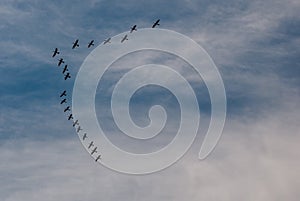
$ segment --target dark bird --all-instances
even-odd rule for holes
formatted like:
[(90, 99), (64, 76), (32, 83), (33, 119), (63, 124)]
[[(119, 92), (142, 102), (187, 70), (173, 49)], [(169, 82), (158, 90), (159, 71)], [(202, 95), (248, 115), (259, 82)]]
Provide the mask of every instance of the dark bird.
[(94, 46), (94, 40), (91, 40), (89, 44), (88, 43), (88, 48), (91, 48), (89, 47)]
[(122, 44), (125, 40), (128, 40), (127, 35), (128, 34), (126, 34), (121, 41)]
[(96, 159), (95, 158), (96, 163), (100, 158), (101, 160), (101, 155), (98, 155)]
[(66, 90), (65, 90), (61, 93), (60, 97), (66, 96), (67, 94), (66, 95)]
[(72, 49), (76, 49), (74, 48), (79, 47), (79, 39), (77, 39), (73, 44)]
[(97, 147), (96, 147), (92, 150), (91, 155), (93, 155), (95, 153), (97, 153)]
[(66, 79), (71, 78), (70, 73), (67, 73), (64, 78), (64, 80), (68, 80)]
[(64, 70), (63, 68), (62, 74), (64, 74), (67, 70), (68, 72), (68, 65), (65, 65)]
[(89, 150), (93, 145), (94, 147), (93, 141), (91, 141), (88, 147)]
[(68, 117), (68, 121), (69, 120), (73, 119), (73, 115), (71, 113)]
[(67, 99), (63, 99), (60, 103), (60, 104), (67, 103)]
[(77, 119), (73, 124), (73, 128), (74, 127), (77, 125), (79, 125), (79, 123)]
[(78, 134), (82, 129), (80, 126), (78, 126), (77, 131)]
[(66, 62), (62, 59), (64, 58), (61, 58), (57, 61), (59, 61), (58, 64), (59, 67), (62, 63), (64, 63)]
[(104, 40), (104, 44), (110, 43), (111, 38), (107, 38), (109, 39)]
[(152, 26), (152, 28), (156, 28), (154, 27), (161, 25), (159, 24), (160, 20), (159, 18)]
[(64, 112), (70, 111), (70, 106), (68, 106), (68, 107), (64, 109)]
[(135, 26), (131, 27), (130, 33), (134, 32), (132, 31), (137, 31), (137, 25), (133, 25)]
[(82, 139), (84, 140), (89, 137), (87, 137), (87, 132), (86, 134), (85, 132)]
[(60, 54), (59, 50), (57, 49), (59, 48), (55, 48), (55, 51), (54, 49), (52, 57), (54, 57), (58, 54)]

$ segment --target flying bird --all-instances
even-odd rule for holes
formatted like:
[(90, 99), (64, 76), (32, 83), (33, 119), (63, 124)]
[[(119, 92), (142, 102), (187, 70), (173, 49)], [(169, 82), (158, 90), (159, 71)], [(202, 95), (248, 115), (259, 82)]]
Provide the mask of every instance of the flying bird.
[(100, 158), (101, 160), (101, 155), (98, 155), (96, 159), (95, 158), (96, 163)]
[(79, 47), (79, 39), (77, 39), (73, 44), (72, 49), (76, 49), (74, 48)]
[(64, 109), (64, 112), (70, 111), (70, 106), (68, 106), (68, 107)]
[(70, 73), (67, 73), (64, 78), (64, 80), (68, 80), (66, 79), (71, 78)]
[(54, 49), (52, 57), (54, 57), (58, 54), (60, 54), (59, 50), (57, 49), (59, 48), (55, 48), (55, 51)]
[(96, 147), (92, 150), (91, 155), (93, 155), (95, 153), (97, 153), (97, 147)]
[(82, 139), (84, 140), (89, 137), (87, 137), (87, 132), (86, 134), (85, 132)]
[(126, 34), (121, 41), (122, 44), (125, 40), (128, 40), (127, 35), (128, 34)]
[(63, 99), (60, 103), (61, 104), (67, 103), (67, 99)]
[(59, 61), (58, 64), (59, 67), (62, 63), (64, 63), (66, 62), (62, 59), (64, 58), (61, 58), (57, 61)]
[(130, 33), (134, 32), (132, 31), (137, 31), (137, 25), (133, 25), (135, 26), (131, 27)]
[(66, 96), (67, 94), (66, 95), (66, 90), (65, 90), (61, 93), (60, 97)]
[(67, 70), (68, 72), (68, 65), (65, 65), (64, 70), (63, 68), (62, 74), (64, 74)]
[(88, 48), (91, 48), (89, 47), (94, 46), (94, 40), (91, 40), (89, 44), (88, 43)]
[(79, 125), (79, 123), (77, 119), (73, 124), (73, 128), (74, 127), (77, 125)]
[(152, 26), (152, 28), (156, 28), (154, 27), (161, 25), (159, 24), (160, 20), (159, 18)]
[(73, 119), (73, 115), (71, 113), (68, 117), (68, 121), (69, 120)]
[(93, 141), (91, 141), (88, 147), (89, 150), (93, 145), (94, 147)]
[(80, 126), (78, 126), (77, 131), (78, 134), (82, 129)]
[(109, 38), (103, 41), (105, 42), (103, 43), (104, 45), (108, 43), (110, 43), (111, 38)]

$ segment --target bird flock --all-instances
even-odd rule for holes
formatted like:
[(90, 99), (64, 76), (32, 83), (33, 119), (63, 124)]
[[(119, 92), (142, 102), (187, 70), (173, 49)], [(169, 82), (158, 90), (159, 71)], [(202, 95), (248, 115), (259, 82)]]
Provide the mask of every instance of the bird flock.
[[(84, 142), (88, 141), (88, 145), (87, 147), (90, 154), (95, 160), (97, 163), (97, 161), (102, 159), (102, 157), (100, 153), (98, 153), (98, 148), (94, 143), (94, 141), (90, 140), (89, 139), (88, 135), (81, 126), (79, 120), (74, 118), (73, 114), (72, 113), (70, 104), (68, 102), (68, 94), (67, 90), (63, 90), (60, 94), (59, 96), (61, 100), (60, 101), (60, 105), (64, 106), (63, 112), (67, 114), (67, 120), (72, 122), (72, 126), (75, 128), (76, 132), (80, 137), (83, 142)], [(64, 63), (64, 67), (62, 69), (62, 73), (65, 81), (71, 78), (71, 75), (68, 68), (68, 63), (67, 65), (65, 61), (62, 57), (58, 59), (57, 67), (61, 67)], [(79, 40), (80, 39), (76, 39), (71, 48), (75, 49), (80, 47)], [(57, 48), (55, 48), (52, 55), (52, 58), (54, 58), (58, 55), (60, 55), (60, 50)], [(92, 48), (95, 44), (95, 40), (91, 40), (87, 45), (87, 48)], [(106, 38), (101, 44), (105, 45), (109, 43), (111, 43), (111, 38)], [(131, 27), (129, 32), (130, 34), (137, 30), (137, 25), (135, 25)], [(152, 28), (154, 28), (159, 25), (160, 19), (158, 19), (153, 23)], [(122, 43), (129, 39), (127, 33), (122, 39), (120, 42)]]

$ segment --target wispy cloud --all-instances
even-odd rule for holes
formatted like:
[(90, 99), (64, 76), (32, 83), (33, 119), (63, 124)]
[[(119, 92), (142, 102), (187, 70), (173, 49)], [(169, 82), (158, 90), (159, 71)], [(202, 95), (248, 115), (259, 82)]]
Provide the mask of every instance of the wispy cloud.
[[(0, 199), (6, 201), (31, 200), (121, 200), (220, 200), (296, 200), (299, 196), (299, 149), (297, 145), (299, 141), (299, 69), (300, 59), (299, 0), (237, 1), (175, 1), (163, 2), (158, 0), (141, 2), (133, 0), (124, 2), (103, 0), (51, 2), (30, 0), (25, 2), (5, 0), (0, 2), (0, 38), (0, 85), (0, 131), (1, 135), (0, 152), (0, 174), (1, 180)], [(73, 78), (90, 49), (84, 48), (92, 38), (99, 44), (106, 38), (128, 30), (133, 24), (137, 24), (138, 28), (151, 26), (152, 22), (158, 18), (162, 21), (160, 27), (174, 30), (190, 36), (205, 48), (219, 68), (225, 83), (228, 101), (228, 117), (224, 133), (216, 149), (205, 161), (196, 161), (201, 135), (186, 157), (174, 166), (160, 173), (141, 177), (133, 177), (112, 172), (93, 162), (79, 142), (75, 133), (61, 110), (58, 94), (61, 90), (66, 88), (71, 92), (73, 82), (64, 82), (56, 59), (50, 58), (53, 48), (58, 47), (69, 65)], [(121, 59), (107, 75), (104, 87), (108, 92), (98, 94), (106, 96), (97, 103), (105, 105), (110, 91), (111, 83), (119, 78), (122, 73), (131, 67), (146, 62), (160, 62), (173, 67), (187, 77), (197, 89), (203, 83), (177, 59), (166, 56), (162, 58), (150, 52), (143, 54), (137, 54)], [(140, 111), (145, 111), (151, 101), (142, 98), (136, 101), (134, 116), (142, 123)], [(80, 38), (81, 48), (73, 51), (70, 46), (75, 38)], [(104, 118), (111, 118), (104, 109)], [(167, 100), (162, 100), (165, 105), (172, 106)], [(113, 140), (122, 144), (122, 138)], [(175, 127), (171, 127), (168, 131), (172, 132)]]

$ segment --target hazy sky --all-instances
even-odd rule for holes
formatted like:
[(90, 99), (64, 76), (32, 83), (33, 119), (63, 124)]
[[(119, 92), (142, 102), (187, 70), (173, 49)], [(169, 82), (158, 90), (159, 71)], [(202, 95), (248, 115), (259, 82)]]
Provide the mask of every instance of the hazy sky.
[[(202, 0), (145, 1), (129, 0), (125, 1), (105, 0), (66, 1), (2, 0), (0, 4), (0, 139), (0, 200), (9, 201), (39, 201), (126, 200), (146, 200), (179, 201), (183, 200), (266, 201), (282, 200), (297, 201), (300, 196), (300, 152), (298, 143), (300, 139), (300, 87), (300, 2), (296, 0), (212, 1)], [(137, 24), (138, 28), (150, 27), (156, 19), (161, 19), (160, 28), (170, 29), (186, 35), (193, 39), (207, 51), (219, 69), (225, 84), (228, 104), (228, 111), (224, 132), (215, 150), (203, 162), (197, 159), (210, 114), (210, 107), (207, 89), (199, 77), (194, 75), (190, 67), (171, 55), (148, 51), (135, 53), (117, 61), (101, 82), (97, 91), (96, 102), (97, 115), (112, 141), (125, 149), (143, 151), (163, 146), (171, 139), (171, 135), (178, 127), (178, 104), (171, 93), (161, 88), (149, 88), (136, 94), (131, 105), (132, 115), (137, 124), (146, 126), (147, 122), (147, 111), (151, 105), (159, 103), (166, 107), (169, 117), (165, 130), (165, 137), (155, 139), (149, 144), (136, 145), (132, 142), (124, 143), (122, 136), (113, 123), (109, 109), (109, 97), (113, 85), (128, 68), (145, 63), (153, 62), (169, 65), (188, 78), (192, 86), (196, 90), (203, 119), (198, 137), (189, 152), (175, 165), (161, 172), (144, 176), (133, 176), (116, 173), (94, 162), (81, 144), (75, 131), (63, 112), (59, 96), (63, 89), (72, 90), (74, 79), (83, 61), (91, 50), (86, 47), (89, 41), (94, 39), (97, 46), (105, 39), (128, 30), (132, 25)], [(69, 66), (72, 79), (66, 82), (61, 75), (61, 69), (56, 66), (58, 58), (51, 58), (54, 47), (58, 47)], [(71, 51), (72, 42), (79, 37), (81, 48)]]

